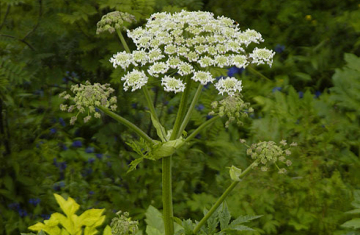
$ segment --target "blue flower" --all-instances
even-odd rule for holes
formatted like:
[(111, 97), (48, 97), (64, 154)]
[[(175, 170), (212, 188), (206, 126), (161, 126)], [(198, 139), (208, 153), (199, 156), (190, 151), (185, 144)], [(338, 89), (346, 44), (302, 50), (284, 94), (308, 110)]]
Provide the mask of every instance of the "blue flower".
[(281, 53), (285, 50), (285, 46), (280, 44), (277, 44), (274, 49), (275, 51), (276, 52), (280, 54)]
[(136, 110), (138, 103), (132, 103), (131, 106), (134, 110), (135, 108)]
[(20, 204), (16, 202), (13, 203), (9, 204), (8, 203), (8, 207), (11, 209), (15, 210), (19, 210), (20, 208)]
[(95, 106), (95, 111), (98, 112), (100, 112), (100, 110), (96, 107)]
[(40, 216), (45, 220), (49, 220), (50, 219), (50, 215), (48, 214), (41, 214)]
[(53, 158), (53, 163), (57, 168), (59, 166), (57, 162), (57, 159), (55, 158)]
[(59, 122), (63, 127), (67, 125), (66, 124), (63, 118), (60, 117), (59, 120)]
[(197, 105), (195, 106), (196, 110), (201, 111), (204, 109), (204, 105), (202, 104)]
[(89, 158), (88, 160), (88, 164), (89, 163), (91, 164), (95, 162), (95, 158)]
[(75, 147), (82, 147), (82, 142), (79, 140), (77, 140), (73, 142), (72, 146)]
[(24, 217), (28, 215), (27, 211), (23, 209), (19, 209), (18, 212), (20, 216), (20, 217)]
[(42, 97), (44, 96), (44, 92), (41, 88), (40, 90), (37, 90), (33, 93), (36, 95), (40, 95), (38, 96)]
[(60, 191), (62, 187), (66, 186), (65, 185), (65, 182), (61, 181), (62, 182), (55, 183), (53, 187), (55, 191)]
[(51, 134), (55, 134), (57, 132), (56, 128), (51, 128), (50, 131)]
[(318, 97), (322, 94), (321, 93), (320, 91), (316, 91), (315, 93), (315, 97), (313, 98), (320, 98)]
[(214, 117), (211, 115), (207, 115), (206, 118), (206, 120), (208, 120)]
[(272, 89), (272, 93), (274, 93), (278, 91), (281, 91), (282, 88), (280, 87), (275, 87)]
[(89, 195), (92, 195), (96, 193), (93, 191), (89, 191)]
[(228, 69), (227, 75), (230, 77), (232, 77), (237, 74), (241, 74), (244, 70), (244, 68), (239, 68), (235, 66), (231, 67)]
[(85, 150), (86, 153), (93, 153), (94, 151), (94, 147), (87, 147)]
[(96, 156), (98, 159), (102, 159), (103, 158), (103, 154), (101, 153), (97, 153)]
[(202, 138), (201, 134), (198, 134), (194, 137), (197, 139), (201, 139)]
[(36, 206), (42, 201), (38, 198), (30, 198), (32, 199), (28, 199), (30, 200), (28, 201), (31, 205)]
[(61, 162), (59, 166), (59, 169), (62, 171), (66, 169), (67, 168), (67, 164), (64, 160), (64, 162)]
[(298, 94), (300, 99), (302, 99), (304, 95), (305, 94), (301, 91), (299, 91)]

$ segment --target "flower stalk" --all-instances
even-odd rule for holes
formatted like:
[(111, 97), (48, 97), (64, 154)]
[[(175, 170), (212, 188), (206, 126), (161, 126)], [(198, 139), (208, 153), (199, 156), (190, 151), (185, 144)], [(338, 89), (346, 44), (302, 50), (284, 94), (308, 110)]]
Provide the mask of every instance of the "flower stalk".
[(102, 106), (97, 107), (106, 114), (119, 122), (123, 124), (132, 130), (136, 133), (146, 141), (151, 144), (155, 143), (153, 139), (150, 137), (144, 132), (134, 124), (122, 117), (113, 112)]

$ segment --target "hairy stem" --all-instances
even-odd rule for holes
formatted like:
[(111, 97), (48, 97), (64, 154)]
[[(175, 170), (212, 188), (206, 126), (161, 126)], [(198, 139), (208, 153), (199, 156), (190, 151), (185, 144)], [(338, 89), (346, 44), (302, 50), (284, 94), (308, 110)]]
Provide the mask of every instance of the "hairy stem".
[[(163, 215), (165, 231), (165, 235), (174, 235), (173, 214), (172, 190), (172, 183), (171, 166), (172, 156), (162, 158), (162, 188), (163, 210)], [(184, 116), (186, 103), (187, 103), (187, 99), (190, 91), (191, 83), (190, 77), (186, 77), (186, 82), (188, 85), (182, 95), (177, 115), (173, 129), (170, 140), (174, 140), (177, 138), (182, 118)]]
[[(225, 191), (217, 201), (208, 212), (197, 225), (193, 231), (194, 234), (198, 234), (197, 233), (206, 222), (226, 198), (230, 193), (237, 185), (240, 181), (234, 181)], [(240, 178), (242, 178), (248, 174), (256, 163), (257, 163), (257, 160), (256, 160), (246, 169), (245, 169), (239, 177)]]
[(146, 141), (152, 144), (153, 142), (154, 144), (154, 140), (151, 138), (144, 132), (134, 124), (129, 121), (126, 119), (118, 115), (106, 108), (102, 106), (97, 107), (106, 114), (116, 120), (128, 127), (135, 132)]

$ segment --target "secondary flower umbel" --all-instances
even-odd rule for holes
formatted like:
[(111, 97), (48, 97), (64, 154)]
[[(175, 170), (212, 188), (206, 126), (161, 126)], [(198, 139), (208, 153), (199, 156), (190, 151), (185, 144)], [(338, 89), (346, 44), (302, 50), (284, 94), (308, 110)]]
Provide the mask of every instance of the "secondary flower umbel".
[(58, 95), (67, 100), (73, 100), (75, 103), (75, 105), (60, 104), (60, 108), (62, 111), (73, 112), (76, 108), (79, 112), (71, 118), (70, 123), (72, 126), (77, 119), (78, 113), (84, 113), (88, 109), (88, 115), (84, 118), (84, 122), (90, 121), (92, 113), (95, 118), (99, 118), (101, 117), (100, 113), (96, 111), (95, 106), (103, 106), (109, 108), (113, 111), (115, 111), (117, 107), (117, 98), (114, 96), (110, 97), (110, 94), (114, 92), (114, 89), (111, 88), (109, 84), (102, 85), (98, 83), (91, 85), (91, 83), (87, 81), (85, 84), (75, 85), (71, 86), (71, 91), (76, 95), (73, 97), (65, 91)]
[[(147, 83), (149, 77), (159, 78), (162, 82), (165, 91), (182, 92), (184, 76), (190, 76), (194, 81), (199, 82), (204, 85), (215, 80), (208, 67), (219, 67), (221, 68), (235, 66), (239, 68), (244, 68), (251, 63), (259, 64), (266, 63), (271, 66), (274, 53), (266, 48), (261, 49), (257, 48), (249, 54), (245, 50), (248, 45), (252, 43), (259, 43), (264, 41), (260, 33), (250, 29), (243, 31), (240, 30), (238, 24), (233, 20), (223, 16), (215, 18), (213, 14), (209, 12), (189, 12), (184, 10), (175, 14), (165, 13), (156, 13), (151, 16), (144, 27), (139, 27), (131, 31), (127, 31), (128, 37), (132, 39), (137, 48), (133, 53), (120, 52), (114, 55), (110, 60), (115, 68), (120, 66), (125, 70), (129, 70), (128, 74), (123, 77), (125, 90), (131, 89), (131, 91), (137, 90)], [(241, 91), (241, 82), (235, 78), (221, 79), (215, 86), (221, 94), (227, 93), (231, 96)], [(141, 83), (136, 83), (128, 80), (133, 77), (132, 74), (139, 75), (139, 70), (143, 71)], [(170, 80), (173, 82), (177, 81), (178, 88), (169, 88)]]
[[(289, 166), (293, 163), (286, 158), (291, 154), (290, 148), (298, 145), (294, 142), (287, 147), (286, 148), (287, 144), (286, 140), (282, 140), (278, 145), (273, 141), (264, 141), (251, 145), (247, 150), (247, 154), (251, 156), (252, 159), (258, 160), (258, 163), (253, 166), (255, 167), (260, 164), (260, 169), (263, 171), (267, 171), (270, 164), (275, 164), (278, 169), (280, 174), (286, 173), (286, 168), (279, 168), (277, 164), (281, 162), (288, 166)], [(239, 142), (245, 143), (244, 139)]]

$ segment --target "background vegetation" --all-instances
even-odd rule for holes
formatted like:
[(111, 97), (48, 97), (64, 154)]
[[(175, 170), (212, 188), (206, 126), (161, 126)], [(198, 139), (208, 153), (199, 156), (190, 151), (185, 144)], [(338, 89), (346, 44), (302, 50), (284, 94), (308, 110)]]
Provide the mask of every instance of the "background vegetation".
[[(136, 171), (126, 174), (129, 163), (137, 156), (126, 143), (135, 138), (133, 134), (107, 117), (81, 125), (69, 126), (69, 115), (59, 110), (60, 100), (57, 95), (74, 84), (87, 81), (111, 84), (117, 91), (120, 113), (147, 131), (150, 136), (157, 135), (150, 125), (144, 100), (135, 93), (124, 93), (120, 79), (121, 69), (114, 70), (108, 60), (115, 53), (123, 49), (114, 34), (96, 35), (96, 24), (104, 14), (116, 10), (128, 12), (136, 16), (139, 27), (151, 13), (159, 11), (204, 10), (235, 19), (242, 29), (251, 28), (262, 33), (267, 47), (277, 52), (273, 66), (242, 70), (231, 68), (226, 72), (243, 80), (245, 100), (251, 103), (256, 112), (240, 128), (233, 126), (226, 130), (220, 122), (198, 135), (192, 146), (184, 147), (174, 161), (173, 175), (174, 183), (174, 213), (179, 217), (200, 219), (204, 208), (208, 208), (230, 183), (227, 167), (233, 164), (244, 169), (249, 163), (239, 138), (246, 138), (250, 142), (285, 139), (298, 142), (299, 147), (292, 160), (294, 164), (286, 177), (275, 172), (254, 172), (244, 180), (227, 201), (233, 216), (246, 215), (265, 215), (252, 224), (258, 228), (256, 234), (360, 234), (359, 213), (344, 213), (360, 206), (360, 177), (360, 18), (360, 4), (354, 0), (296, 0), (292, 1), (212, 0), (75, 0), (2, 0), (0, 4), (0, 234), (16, 234), (27, 231), (27, 227), (46, 218), (58, 209), (52, 193), (73, 197), (82, 207), (82, 211), (91, 208), (105, 208), (108, 223), (118, 210), (127, 211), (136, 219), (142, 221), (149, 205), (161, 209), (161, 175), (159, 162), (145, 161)], [(152, 91), (162, 122), (170, 126), (175, 117), (177, 97), (162, 94), (156, 86)], [(217, 98), (216, 90), (210, 89), (202, 96), (191, 124), (196, 125), (206, 120), (210, 102)]]

